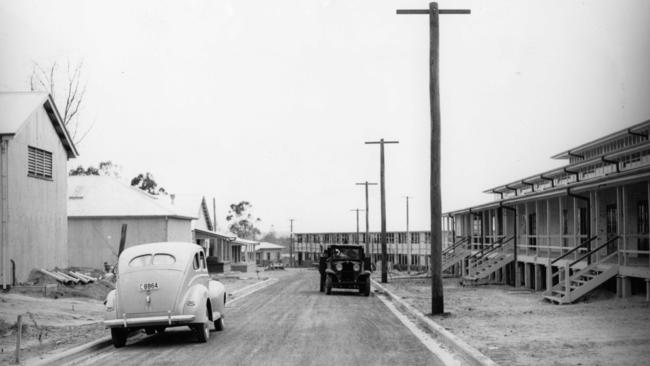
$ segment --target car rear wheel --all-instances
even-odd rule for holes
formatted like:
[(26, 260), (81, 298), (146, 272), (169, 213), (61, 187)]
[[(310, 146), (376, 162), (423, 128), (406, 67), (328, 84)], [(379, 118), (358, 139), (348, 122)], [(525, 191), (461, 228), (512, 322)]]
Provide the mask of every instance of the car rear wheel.
[(332, 277), (328, 275), (325, 281), (325, 291), (327, 295), (330, 295), (332, 290), (332, 285), (333, 285), (332, 281)]
[(214, 326), (216, 331), (223, 331), (225, 327), (225, 322), (223, 317), (222, 315), (219, 319), (214, 322)]
[(128, 333), (128, 329), (124, 328), (111, 328), (111, 334), (112, 342), (115, 348), (120, 348), (124, 346), (125, 346), (127, 338)]
[(190, 327), (194, 332), (196, 334), (197, 338), (200, 343), (205, 343), (208, 341), (210, 332), (209, 331), (208, 321), (203, 323), (194, 324)]

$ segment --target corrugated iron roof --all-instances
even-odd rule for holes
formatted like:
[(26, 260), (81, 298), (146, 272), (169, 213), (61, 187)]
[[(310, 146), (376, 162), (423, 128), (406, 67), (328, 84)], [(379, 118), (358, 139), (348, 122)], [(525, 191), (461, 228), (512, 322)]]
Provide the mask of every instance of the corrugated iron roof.
[(260, 243), (255, 249), (256, 251), (263, 250), (279, 250), (284, 249), (284, 246), (275, 244), (274, 243), (264, 242), (260, 242)]
[(171, 217), (191, 220), (196, 219), (197, 215), (193, 215), (172, 209), (160, 199), (115, 178), (107, 176), (71, 176), (68, 180), (68, 217), (73, 218), (110, 217)]

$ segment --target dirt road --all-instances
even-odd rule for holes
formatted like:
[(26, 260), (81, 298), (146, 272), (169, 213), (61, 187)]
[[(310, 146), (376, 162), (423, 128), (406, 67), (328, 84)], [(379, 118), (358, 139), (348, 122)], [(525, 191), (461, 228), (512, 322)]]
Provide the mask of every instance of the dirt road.
[(200, 344), (186, 327), (171, 329), (161, 335), (152, 336), (138, 341), (130, 340), (125, 348), (117, 349), (111, 348), (100, 352), (74, 365), (192, 365), (211, 364), (234, 365), (434, 365), (441, 364), (435, 357), (373, 294), (369, 298), (346, 292), (337, 292), (329, 296), (318, 292), (318, 272), (311, 270), (290, 270), (275, 284), (231, 304), (227, 310), (226, 329), (222, 332), (212, 332), (208, 344)]

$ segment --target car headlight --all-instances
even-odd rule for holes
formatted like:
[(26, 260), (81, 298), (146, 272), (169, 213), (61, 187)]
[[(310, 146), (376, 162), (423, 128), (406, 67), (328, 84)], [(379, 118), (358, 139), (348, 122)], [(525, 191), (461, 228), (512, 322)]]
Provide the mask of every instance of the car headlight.
[(353, 270), (358, 272), (359, 270), (360, 272), (360, 265), (358, 263), (354, 263), (353, 268)]
[(344, 266), (340, 263), (336, 263), (335, 267), (337, 271), (342, 271), (343, 267)]

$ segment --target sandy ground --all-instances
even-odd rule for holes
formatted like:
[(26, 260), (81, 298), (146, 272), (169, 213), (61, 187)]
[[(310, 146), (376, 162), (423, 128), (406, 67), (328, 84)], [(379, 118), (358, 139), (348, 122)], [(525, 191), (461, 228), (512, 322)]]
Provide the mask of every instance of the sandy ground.
[[(543, 300), (541, 294), (504, 286), (461, 287), (456, 279), (445, 279), (444, 288), (445, 315), (432, 317), (435, 321), (501, 365), (641, 365), (650, 363), (650, 304), (645, 302), (645, 297), (635, 296), (628, 299), (619, 299), (613, 294), (604, 290), (595, 292), (588, 300), (571, 305), (554, 305)], [(430, 293), (430, 280), (420, 279), (416, 280), (394, 279), (387, 284), (389, 289), (426, 314), (431, 312)]]
[[(23, 314), (23, 336), (21, 346), (21, 361), (66, 349), (110, 335), (101, 322), (104, 310), (103, 299), (112, 287), (107, 283), (93, 285), (81, 285), (66, 287), (60, 286), (60, 290), (49, 297), (43, 297), (37, 294), (23, 294), (12, 292), (0, 294), (0, 364), (8, 364), (14, 361), (15, 357), (16, 337), (16, 319), (19, 314)], [(221, 275), (216, 278), (225, 285), (227, 294), (269, 277), (264, 272), (260, 272), (259, 281), (255, 272), (241, 275), (233, 274), (225, 276)]]

